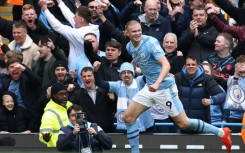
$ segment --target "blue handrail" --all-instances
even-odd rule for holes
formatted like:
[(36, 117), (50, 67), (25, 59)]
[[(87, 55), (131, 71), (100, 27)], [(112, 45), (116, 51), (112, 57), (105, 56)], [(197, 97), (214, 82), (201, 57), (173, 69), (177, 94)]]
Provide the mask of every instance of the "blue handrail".
[[(218, 123), (214, 123), (211, 125), (222, 127), (222, 128), (225, 127), (239, 127), (240, 126), (241, 128), (242, 124), (243, 123), (230, 123), (220, 122), (216, 122)], [(170, 122), (162, 123), (157, 123), (156, 121), (155, 125), (158, 126), (174, 126), (174, 123)], [(114, 123), (115, 127), (117, 124), (118, 123)]]
[[(214, 123), (211, 125), (222, 127), (228, 127), (226, 126), (231, 127), (239, 127), (240, 126), (241, 128), (242, 124), (243, 123), (230, 123), (220, 122), (216, 122), (218, 123)], [(174, 123), (168, 122), (170, 123), (165, 122), (167, 123), (155, 123), (156, 126), (174, 126)]]

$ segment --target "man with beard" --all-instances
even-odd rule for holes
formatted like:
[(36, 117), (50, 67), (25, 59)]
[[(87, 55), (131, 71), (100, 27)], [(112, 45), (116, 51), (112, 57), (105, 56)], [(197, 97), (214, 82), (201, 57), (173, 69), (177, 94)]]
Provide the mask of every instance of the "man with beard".
[(56, 83), (52, 85), (51, 90), (51, 98), (44, 110), (45, 111), (42, 117), (40, 129), (39, 139), (42, 143), (47, 144), (47, 147), (56, 147), (56, 143), (58, 139), (58, 133), (61, 127), (63, 127), (69, 124), (69, 120), (67, 114), (67, 110), (72, 104), (72, 103), (68, 101), (68, 93), (64, 84), (60, 83)]
[[(124, 62), (121, 66), (119, 72), (120, 70), (120, 74), (122, 81), (104, 81), (100, 79), (99, 75), (95, 73), (96, 78), (97, 85), (107, 91), (115, 93), (118, 97), (117, 102), (117, 115), (116, 113), (117, 121), (117, 127), (116, 127), (119, 132), (126, 132), (126, 126), (123, 120), (123, 115), (132, 99), (136, 94), (139, 91), (144, 87), (146, 81), (144, 76), (138, 76), (138, 77), (134, 79), (135, 72), (134, 69), (133, 65), (127, 62)], [(136, 123), (135, 130), (139, 130), (141, 132), (147, 131), (147, 128), (149, 131), (149, 128), (153, 126), (154, 122), (149, 110), (147, 110), (138, 117), (135, 123)], [(138, 147), (137, 150), (134, 146), (140, 143), (138, 137), (136, 137), (132, 138), (130, 134), (131, 133), (127, 133), (128, 140), (132, 149), (131, 152), (139, 152)], [(98, 70), (101, 63), (97, 61), (94, 65), (95, 72)]]
[[(26, 25), (27, 27), (27, 32), (28, 34), (34, 42), (35, 43), (37, 44), (40, 36), (44, 34), (49, 34), (55, 37), (54, 34), (49, 31), (42, 22), (41, 22), (37, 19), (37, 15), (33, 5), (29, 4), (27, 4), (22, 7), (22, 19)], [(0, 33), (2, 36), (11, 40), (13, 39), (12, 34), (12, 26), (14, 23), (15, 22), (4, 19), (0, 17)]]
[(56, 61), (54, 67), (54, 72), (55, 76), (51, 83), (52, 84), (58, 82), (63, 83), (67, 88), (67, 90), (70, 94), (69, 98), (71, 96), (73, 92), (77, 89), (79, 89), (79, 85), (75, 82), (74, 81), (72, 76), (68, 73), (68, 69), (67, 62), (65, 61)]
[(78, 84), (75, 82), (74, 82), (73, 78), (68, 72), (68, 68), (67, 61), (56, 60), (54, 64), (54, 76), (53, 80), (49, 80), (51, 81), (43, 88), (40, 100), (41, 104), (40, 109), (42, 115), (43, 111), (42, 113), (43, 109), (49, 101), (52, 96), (51, 93), (51, 89), (53, 84), (56, 83), (60, 83), (64, 84), (68, 93), (69, 93), (68, 98), (69, 100), (72, 95), (74, 91), (80, 88)]

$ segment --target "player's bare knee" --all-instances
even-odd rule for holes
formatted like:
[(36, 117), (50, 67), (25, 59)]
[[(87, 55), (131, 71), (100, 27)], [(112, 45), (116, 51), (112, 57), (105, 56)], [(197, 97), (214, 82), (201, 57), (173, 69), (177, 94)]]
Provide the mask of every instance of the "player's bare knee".
[(188, 123), (180, 122), (179, 123), (175, 123), (177, 124), (179, 128), (185, 130), (183, 129), (188, 129)]
[(134, 121), (134, 119), (130, 116), (126, 114), (124, 114), (123, 119), (124, 117), (124, 122), (128, 124), (135, 122)]
[(179, 128), (184, 130), (187, 129), (188, 129), (189, 123), (189, 119), (186, 115), (185, 112), (183, 112), (177, 116), (173, 118), (174, 122), (178, 125)]

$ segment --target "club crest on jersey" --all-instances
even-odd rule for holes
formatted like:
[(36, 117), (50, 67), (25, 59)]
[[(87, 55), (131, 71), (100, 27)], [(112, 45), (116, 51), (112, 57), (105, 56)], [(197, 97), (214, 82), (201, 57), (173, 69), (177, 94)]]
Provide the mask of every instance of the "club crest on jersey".
[(240, 103), (244, 102), (245, 99), (244, 92), (240, 86), (238, 85), (233, 85), (230, 90), (230, 95), (229, 95), (232, 100), (236, 103)]
[(145, 53), (142, 53), (140, 54), (141, 58), (145, 58)]
[(118, 113), (118, 121), (122, 123), (124, 123), (123, 116), (123, 114), (126, 112), (122, 111)]

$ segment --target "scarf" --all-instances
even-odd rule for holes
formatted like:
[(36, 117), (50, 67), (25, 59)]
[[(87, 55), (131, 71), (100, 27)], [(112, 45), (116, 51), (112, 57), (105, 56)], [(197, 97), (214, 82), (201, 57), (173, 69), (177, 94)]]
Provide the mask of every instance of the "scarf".
[[(117, 127), (115, 128), (122, 130), (126, 130), (126, 126), (123, 120), (122, 116), (123, 114), (126, 110), (133, 97), (134, 97), (139, 90), (138, 87), (136, 80), (134, 79), (131, 85), (130, 86), (126, 86), (122, 81), (122, 83), (118, 92), (117, 109)], [(139, 118), (135, 121), (138, 122), (139, 127), (137, 128), (141, 131), (145, 131), (144, 125), (143, 127), (141, 123), (140, 124)]]

